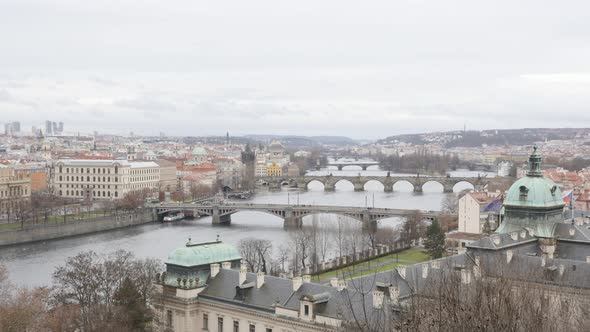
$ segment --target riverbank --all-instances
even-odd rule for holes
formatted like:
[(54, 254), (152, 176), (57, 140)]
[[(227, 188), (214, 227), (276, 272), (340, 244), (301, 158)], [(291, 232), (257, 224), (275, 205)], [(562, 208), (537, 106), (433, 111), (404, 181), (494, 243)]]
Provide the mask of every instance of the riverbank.
[(5, 229), (0, 231), (0, 247), (10, 246), (20, 244), (51, 240), (83, 235), (142, 225), (154, 222), (157, 220), (150, 208), (142, 210), (125, 213), (120, 213), (114, 216), (105, 216), (61, 223), (54, 223), (34, 225), (25, 228), (11, 229)]

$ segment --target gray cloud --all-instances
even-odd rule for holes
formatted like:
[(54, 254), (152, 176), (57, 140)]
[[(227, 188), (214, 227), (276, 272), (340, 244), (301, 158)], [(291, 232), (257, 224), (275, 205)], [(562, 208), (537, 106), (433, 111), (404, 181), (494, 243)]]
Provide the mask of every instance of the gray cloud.
[(545, 2), (500, 0), (486, 3), (463, 0), (436, 1), (416, 0), (356, 2), (339, 0), (284, 2), (257, 0), (235, 3), (181, 0), (167, 2), (136, 0), (109, 3), (62, 0), (8, 0), (0, 2), (0, 108), (3, 117), (38, 126), (46, 118), (62, 118), (77, 130), (88, 131), (95, 129), (123, 132), (156, 133), (161, 130), (175, 135), (218, 134), (230, 129), (234, 133), (276, 133), (312, 135), (343, 135), (374, 138), (404, 132), (451, 130), (467, 126), (474, 129), (543, 126), (578, 126), (589, 118), (590, 59), (590, 20), (586, 19), (590, 8), (588, 1)]

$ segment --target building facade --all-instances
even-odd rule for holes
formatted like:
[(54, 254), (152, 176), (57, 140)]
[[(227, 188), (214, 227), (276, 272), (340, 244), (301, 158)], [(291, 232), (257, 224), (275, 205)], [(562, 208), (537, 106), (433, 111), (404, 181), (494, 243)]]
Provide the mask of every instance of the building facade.
[(67, 198), (91, 200), (98, 199), (115, 199), (122, 198), (130, 192), (140, 191), (157, 192), (160, 184), (160, 166), (154, 162), (136, 162), (124, 160), (89, 160), (61, 159), (55, 165), (55, 170), (53, 174), (53, 183), (54, 193), (59, 196)]
[(30, 202), (31, 190), (31, 179), (27, 174), (14, 175), (13, 168), (5, 165), (0, 164), (0, 219), (9, 221), (14, 219), (15, 215), (20, 206), (26, 205), (29, 200)]

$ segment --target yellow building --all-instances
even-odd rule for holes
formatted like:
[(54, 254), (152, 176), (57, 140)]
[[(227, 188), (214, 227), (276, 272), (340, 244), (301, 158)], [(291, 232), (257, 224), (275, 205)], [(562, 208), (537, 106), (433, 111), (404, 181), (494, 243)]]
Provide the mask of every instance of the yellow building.
[(270, 164), (272, 165), (267, 166), (267, 172), (268, 176), (274, 177), (278, 176), (282, 176), (282, 167), (279, 165), (275, 163)]

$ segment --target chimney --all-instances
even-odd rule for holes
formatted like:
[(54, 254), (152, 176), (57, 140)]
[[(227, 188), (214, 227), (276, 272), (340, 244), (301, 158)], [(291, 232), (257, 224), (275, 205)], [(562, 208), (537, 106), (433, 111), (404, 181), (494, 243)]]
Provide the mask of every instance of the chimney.
[(406, 267), (404, 266), (399, 266), (397, 269), (398, 272), (400, 276), (404, 279), (406, 278)]
[(400, 291), (398, 286), (390, 286), (389, 289), (389, 293), (390, 299), (393, 304), (398, 305), (399, 303), (399, 301)]
[(337, 285), (338, 291), (342, 291), (347, 288), (346, 281), (342, 279), (339, 279)]
[(231, 262), (223, 262), (222, 265), (222, 269), (231, 269)]
[(526, 236), (526, 231), (521, 231), (520, 234), (520, 236), (523, 240)]
[(513, 257), (513, 251), (511, 250), (507, 250), (506, 253), (506, 262), (509, 264), (511, 261)]
[(575, 228), (573, 227), (572, 226), (569, 230), (569, 234), (570, 236), (574, 236), (575, 234)]
[(311, 283), (311, 275), (307, 274), (305, 275), (303, 275), (302, 279), (303, 283)]
[(428, 274), (428, 264), (423, 264), (422, 267), (422, 277), (423, 279), (427, 278)]
[(239, 276), (239, 285), (241, 285), (245, 283), (246, 279), (247, 272), (247, 268), (246, 265), (242, 264), (240, 267)]
[(383, 308), (384, 292), (377, 290), (372, 291), (373, 308), (377, 309), (381, 309)]
[(210, 274), (211, 278), (215, 278), (215, 276), (219, 273), (220, 269), (220, 265), (217, 263), (215, 263), (210, 265)]
[(263, 272), (258, 272), (257, 275), (257, 281), (256, 286), (258, 289), (262, 287), (264, 285), (265, 279), (265, 273)]
[(302, 278), (300, 277), (295, 277), (292, 279), (293, 291), (294, 292), (298, 291), (302, 284)]
[(461, 272), (461, 283), (464, 284), (470, 284), (471, 280), (471, 272), (470, 270), (462, 269)]
[[(338, 285), (338, 279), (335, 277), (330, 279), (330, 286), (336, 288)], [(590, 256), (588, 256), (589, 257), (590, 259)]]
[(562, 264), (560, 265), (559, 266), (559, 275), (562, 276), (563, 276), (565, 269), (564, 265)]
[(518, 239), (518, 232), (512, 232), (511, 231), (510, 236), (513, 241), (517, 241)]

